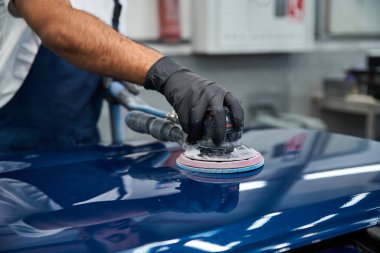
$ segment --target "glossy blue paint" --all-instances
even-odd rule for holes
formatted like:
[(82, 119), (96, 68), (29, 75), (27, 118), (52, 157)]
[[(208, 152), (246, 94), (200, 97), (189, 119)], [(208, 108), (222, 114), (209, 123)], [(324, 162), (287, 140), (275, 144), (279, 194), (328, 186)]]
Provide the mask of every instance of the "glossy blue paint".
[[(263, 169), (252, 172), (227, 175), (206, 175), (178, 170), (175, 165), (175, 159), (182, 152), (178, 146), (159, 143), (119, 147), (91, 147), (23, 154), (0, 158), (0, 252), (105, 252), (164, 252), (280, 252), (375, 225), (380, 221), (380, 143), (346, 136), (301, 130), (261, 130), (246, 132), (243, 137), (243, 143), (256, 149), (262, 153), (266, 161)], [(29, 206), (20, 200), (24, 190), (29, 193)], [(30, 208), (31, 203), (46, 203)], [(15, 226), (20, 221), (30, 225)], [(11, 187), (21, 183), (22, 187)]]

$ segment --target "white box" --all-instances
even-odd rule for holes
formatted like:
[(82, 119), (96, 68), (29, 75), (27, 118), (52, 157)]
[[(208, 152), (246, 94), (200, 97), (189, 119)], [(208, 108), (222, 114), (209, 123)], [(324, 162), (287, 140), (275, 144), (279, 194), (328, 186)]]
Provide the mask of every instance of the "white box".
[[(221, 0), (192, 0), (192, 40), (194, 52), (208, 54), (232, 54), (255, 53), (288, 52), (311, 50), (314, 44), (315, 16), (315, 0)], [(304, 6), (299, 9), (290, 7), (300, 2)]]

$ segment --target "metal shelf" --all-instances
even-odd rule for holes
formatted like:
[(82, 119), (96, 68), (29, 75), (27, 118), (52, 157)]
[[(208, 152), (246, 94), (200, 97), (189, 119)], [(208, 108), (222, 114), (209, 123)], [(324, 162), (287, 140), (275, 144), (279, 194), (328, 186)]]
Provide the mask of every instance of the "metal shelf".
[(314, 51), (338, 51), (357, 50), (365, 50), (380, 49), (380, 40), (352, 40), (349, 40), (345, 41), (317, 41), (315, 42)]
[(191, 55), (192, 53), (192, 48), (191, 43), (168, 44), (157, 43), (143, 43), (146, 45), (166, 55), (171, 56), (184, 56)]

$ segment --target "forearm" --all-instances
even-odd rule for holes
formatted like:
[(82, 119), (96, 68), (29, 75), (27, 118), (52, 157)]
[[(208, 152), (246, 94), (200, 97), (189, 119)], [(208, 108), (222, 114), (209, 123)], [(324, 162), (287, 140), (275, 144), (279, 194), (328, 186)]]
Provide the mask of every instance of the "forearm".
[[(30, 7), (25, 0), (15, 0), (16, 6), (27, 22), (38, 35), (41, 39), (43, 44), (68, 61), (81, 68), (103, 75), (140, 84), (144, 82), (147, 73), (150, 68), (156, 61), (162, 57), (160, 53), (134, 42), (126, 37), (121, 35), (105, 24), (93, 16), (82, 11), (73, 8), (65, 1), (52, 0), (43, 2), (42, 0), (33, 0), (34, 4)], [(38, 13), (46, 9), (46, 4), (50, 4), (49, 10), (49, 14)], [(38, 2), (42, 3), (38, 6)]]

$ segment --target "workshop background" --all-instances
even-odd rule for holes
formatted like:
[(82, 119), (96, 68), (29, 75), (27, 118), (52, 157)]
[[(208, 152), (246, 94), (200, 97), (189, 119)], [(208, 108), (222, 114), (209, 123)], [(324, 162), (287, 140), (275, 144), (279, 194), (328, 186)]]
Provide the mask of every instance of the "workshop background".
[[(121, 19), (121, 30), (131, 38), (154, 48), (172, 57), (193, 71), (222, 85), (242, 101), (246, 114), (245, 126), (250, 127), (265, 128), (269, 127), (302, 128), (324, 130), (380, 140), (380, 104), (378, 100), (380, 96), (380, 16), (377, 12), (380, 8), (380, 1), (370, 0), (204, 0), (128, 0), (128, 5), (124, 8)], [(162, 95), (155, 92), (141, 89), (140, 95), (150, 105), (166, 110), (172, 110)], [(99, 124), (103, 143), (110, 143), (111, 135), (107, 104), (105, 104)], [(135, 133), (126, 128), (128, 140), (143, 140), (152, 137)]]

